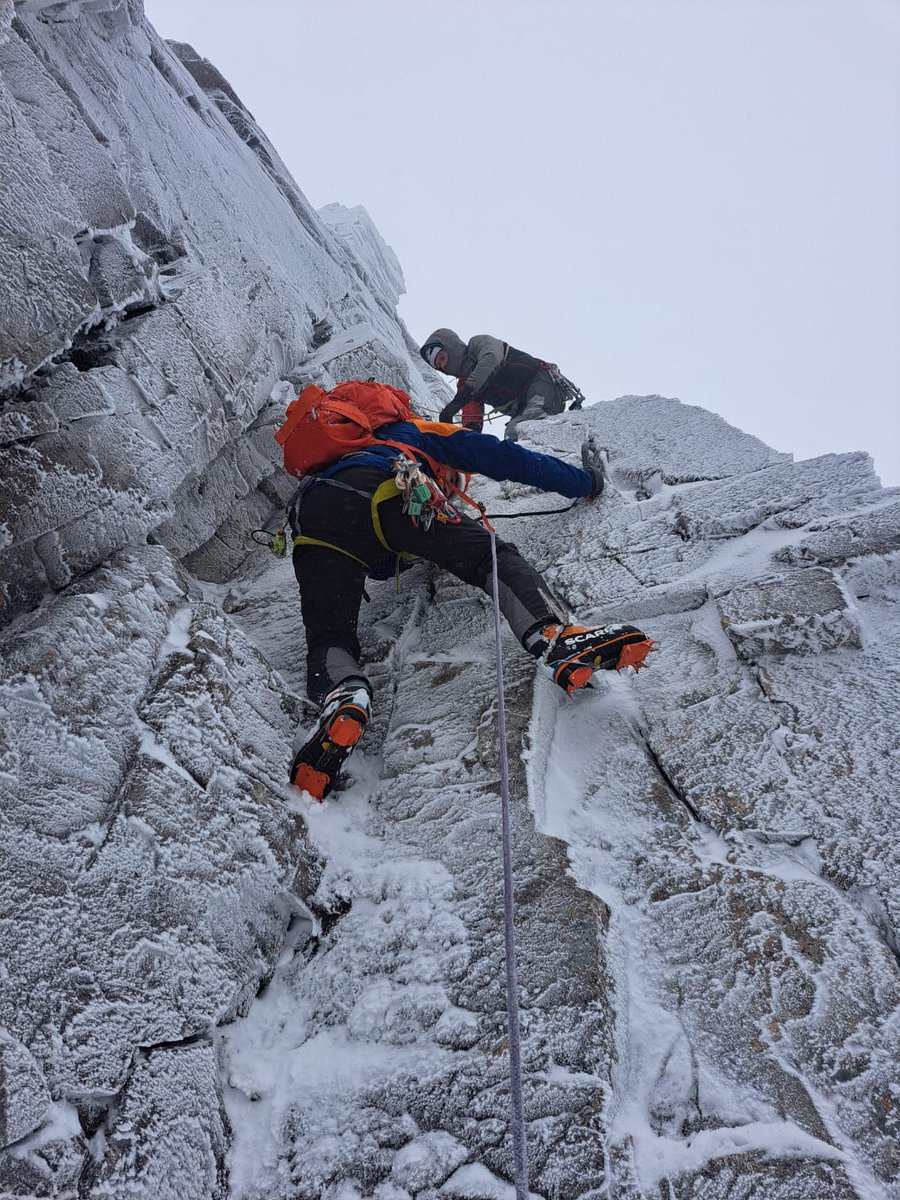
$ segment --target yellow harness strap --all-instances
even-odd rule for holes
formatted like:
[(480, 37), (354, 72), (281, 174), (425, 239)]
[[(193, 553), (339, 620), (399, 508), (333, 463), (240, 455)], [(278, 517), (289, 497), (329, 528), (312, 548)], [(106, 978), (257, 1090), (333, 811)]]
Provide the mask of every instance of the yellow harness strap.
[(383, 533), (378, 510), (380, 504), (401, 494), (394, 478), (391, 477), (380, 484), (373, 495), (371, 507), (371, 513), (374, 532), (381, 545), (391, 554), (396, 554), (398, 558), (408, 561), (416, 561), (418, 557), (407, 552), (396, 552), (388, 543)]
[[(374, 532), (379, 542), (388, 553), (397, 555), (397, 583), (399, 592), (399, 560), (416, 561), (418, 556), (405, 552), (397, 552), (387, 543), (382, 528), (378, 511), (379, 504), (400, 494), (393, 476), (380, 484), (373, 495), (371, 503), (371, 516)], [(306, 545), (315, 545), (330, 549), (352, 559), (369, 570), (372, 565), (343, 548), (323, 540), (302, 535), (298, 535), (293, 538), (293, 546)]]
[(368, 570), (370, 565), (357, 556), (342, 548), (323, 540), (302, 535), (298, 535), (293, 538), (293, 546), (296, 547), (300, 545), (315, 545), (330, 549), (352, 559), (364, 567)]

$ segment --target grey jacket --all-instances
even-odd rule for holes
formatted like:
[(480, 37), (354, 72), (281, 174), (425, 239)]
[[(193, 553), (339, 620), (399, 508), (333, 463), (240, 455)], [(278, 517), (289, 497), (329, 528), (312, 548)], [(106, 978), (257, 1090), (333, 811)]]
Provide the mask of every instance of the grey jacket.
[(504, 342), (489, 335), (475, 335), (466, 344), (452, 329), (440, 328), (429, 335), (424, 344), (433, 341), (439, 341), (447, 351), (449, 358), (443, 373), (457, 377), (465, 375), (468, 388), (476, 395), (503, 361), (505, 350)]

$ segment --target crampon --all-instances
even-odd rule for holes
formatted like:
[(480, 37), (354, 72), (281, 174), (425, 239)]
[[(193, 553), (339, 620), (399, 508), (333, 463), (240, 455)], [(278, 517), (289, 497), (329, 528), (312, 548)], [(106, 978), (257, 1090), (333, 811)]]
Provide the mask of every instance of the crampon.
[(541, 639), (548, 648), (542, 654), (541, 663), (544, 670), (557, 685), (570, 694), (586, 686), (595, 670), (622, 670), (629, 667), (639, 670), (645, 665), (648, 654), (655, 649), (656, 643), (637, 628), (629, 625), (614, 625), (597, 627), (559, 626), (550, 625), (540, 631)]
[(369, 690), (364, 681), (352, 679), (343, 682), (325, 698), (322, 716), (316, 730), (294, 757), (290, 770), (290, 782), (305, 791), (321, 802), (333, 788), (344, 764), (362, 737), (371, 714), (371, 698)]

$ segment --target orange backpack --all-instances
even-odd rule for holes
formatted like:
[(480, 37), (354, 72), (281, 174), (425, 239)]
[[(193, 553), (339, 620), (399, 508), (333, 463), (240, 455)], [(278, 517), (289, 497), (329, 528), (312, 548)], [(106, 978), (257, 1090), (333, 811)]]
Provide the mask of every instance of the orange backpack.
[(354, 380), (342, 383), (329, 391), (310, 384), (288, 407), (284, 423), (275, 431), (275, 439), (283, 448), (285, 467), (291, 475), (303, 475), (319, 471), (344, 456), (379, 442), (374, 432), (386, 424), (414, 419), (409, 396), (404, 392), (384, 384)]

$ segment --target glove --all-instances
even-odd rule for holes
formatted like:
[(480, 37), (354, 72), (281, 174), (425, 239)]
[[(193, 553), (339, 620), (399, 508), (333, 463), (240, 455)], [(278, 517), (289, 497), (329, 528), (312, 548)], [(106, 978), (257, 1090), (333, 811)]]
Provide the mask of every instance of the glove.
[(600, 452), (593, 439), (589, 438), (582, 443), (581, 454), (583, 467), (591, 477), (591, 484), (590, 499), (594, 499), (603, 492), (605, 481), (605, 472)]
[(473, 396), (473, 390), (464, 385), (458, 389), (454, 397), (441, 411), (439, 418), (441, 422), (451, 422), (455, 416)]

